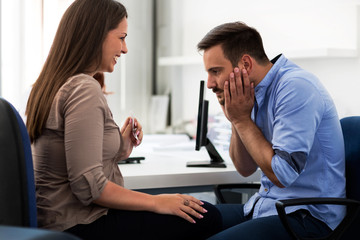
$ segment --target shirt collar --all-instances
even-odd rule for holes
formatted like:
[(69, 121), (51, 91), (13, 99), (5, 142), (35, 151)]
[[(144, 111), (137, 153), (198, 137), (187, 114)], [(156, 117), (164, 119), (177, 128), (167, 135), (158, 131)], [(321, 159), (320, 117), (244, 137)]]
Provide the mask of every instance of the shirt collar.
[(263, 79), (255, 88), (255, 95), (258, 105), (261, 105), (265, 96), (266, 91), (269, 86), (270, 86), (278, 71), (283, 65), (287, 60), (283, 54), (280, 54), (270, 61), (274, 64), (273, 65), (272, 67)]

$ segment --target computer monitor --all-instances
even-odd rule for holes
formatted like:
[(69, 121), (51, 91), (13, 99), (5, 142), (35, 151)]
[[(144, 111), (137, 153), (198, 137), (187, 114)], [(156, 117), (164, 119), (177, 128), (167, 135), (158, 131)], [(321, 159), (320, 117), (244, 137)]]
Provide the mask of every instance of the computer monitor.
[(208, 113), (208, 109), (209, 103), (208, 101), (204, 99), (204, 94), (205, 82), (202, 80), (200, 83), (199, 102), (198, 109), (197, 130), (196, 135), (195, 150), (199, 151), (204, 145), (211, 159), (207, 161), (197, 161), (187, 162), (187, 167), (210, 167), (225, 168), (226, 166), (222, 158), (210, 140), (208, 139), (207, 134)]

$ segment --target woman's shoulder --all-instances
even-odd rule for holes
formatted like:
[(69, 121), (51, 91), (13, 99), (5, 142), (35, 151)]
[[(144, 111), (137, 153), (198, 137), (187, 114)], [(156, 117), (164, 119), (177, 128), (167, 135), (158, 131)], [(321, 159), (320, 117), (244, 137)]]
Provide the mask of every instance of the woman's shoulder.
[(105, 104), (106, 100), (104, 100), (103, 91), (102, 93), (101, 87), (97, 80), (91, 76), (86, 74), (80, 74), (72, 76), (66, 82), (59, 90), (54, 100), (62, 105), (74, 104), (77, 102), (85, 100), (90, 103), (96, 100), (101, 102), (101, 106)]
[(80, 86), (84, 87), (88, 86), (89, 87), (94, 87), (99, 90), (101, 91), (101, 87), (98, 81), (91, 76), (86, 74), (82, 74), (84, 73), (80, 74), (70, 77), (63, 86), (62, 88), (65, 87), (72, 88)]
[[(100, 84), (92, 76), (84, 74), (79, 74), (69, 78), (65, 84), (60, 88), (55, 97), (51, 108), (47, 124), (47, 127), (51, 128), (53, 127), (58, 128), (58, 124), (62, 124), (63, 119), (66, 113), (73, 112), (77, 112), (80, 114), (85, 114), (85, 110), (98, 108), (105, 112), (106, 112), (108, 108), (106, 100), (102, 92)], [(77, 111), (80, 109), (82, 111)]]
[(101, 87), (97, 80), (92, 77), (92, 76), (85, 74), (79, 74), (69, 78), (64, 85), (60, 88), (58, 93), (59, 97), (64, 98), (66, 98), (74, 94), (78, 95), (79, 94), (86, 94), (86, 93), (103, 95), (102, 92)]

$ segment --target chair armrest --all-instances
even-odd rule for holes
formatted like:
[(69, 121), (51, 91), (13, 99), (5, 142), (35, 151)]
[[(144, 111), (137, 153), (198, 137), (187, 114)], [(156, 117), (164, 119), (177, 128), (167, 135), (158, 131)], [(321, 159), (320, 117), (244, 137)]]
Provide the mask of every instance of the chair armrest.
[(221, 191), (221, 190), (226, 189), (259, 189), (260, 187), (260, 183), (236, 183), (232, 184), (219, 184), (214, 186), (214, 192), (217, 198), (220, 203), (226, 203), (226, 201)]
[(285, 208), (289, 206), (304, 205), (329, 204), (339, 205), (343, 205), (347, 207), (346, 215), (342, 221), (334, 230), (334, 231), (327, 236), (320, 239), (329, 239), (331, 236), (331, 239), (338, 239), (335, 237), (340, 237), (349, 225), (353, 222), (357, 215), (360, 209), (360, 202), (355, 200), (342, 198), (297, 198), (299, 199), (294, 199), (280, 200), (275, 203), (278, 214), (281, 221), (288, 232), (294, 239), (305, 239), (298, 236), (293, 230), (290, 226), (286, 216)]

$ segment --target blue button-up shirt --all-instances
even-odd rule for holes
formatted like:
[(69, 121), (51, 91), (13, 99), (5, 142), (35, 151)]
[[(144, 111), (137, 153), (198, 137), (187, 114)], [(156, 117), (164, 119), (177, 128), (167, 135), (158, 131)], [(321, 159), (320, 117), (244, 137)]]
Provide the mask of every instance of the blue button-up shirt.
[[(302, 69), (286, 58), (281, 54), (273, 61), (274, 65), (264, 78), (255, 88), (256, 103), (252, 113), (252, 119), (261, 130), (267, 140), (271, 143), (275, 153), (272, 159), (271, 166), (277, 178), (285, 188), (280, 188), (273, 184), (266, 175), (262, 174), (260, 190), (244, 205), (244, 212), (248, 215), (253, 208), (253, 218), (268, 216), (277, 214), (275, 204), (276, 200), (309, 197), (345, 197), (345, 162), (344, 145), (341, 127), (335, 106), (329, 94), (315, 76)], [(318, 205), (304, 206), (299, 206), (287, 207), (285, 212), (289, 213), (301, 209), (306, 209), (315, 217), (326, 223), (330, 228), (334, 229), (342, 219), (345, 213), (345, 207), (333, 205)]]

